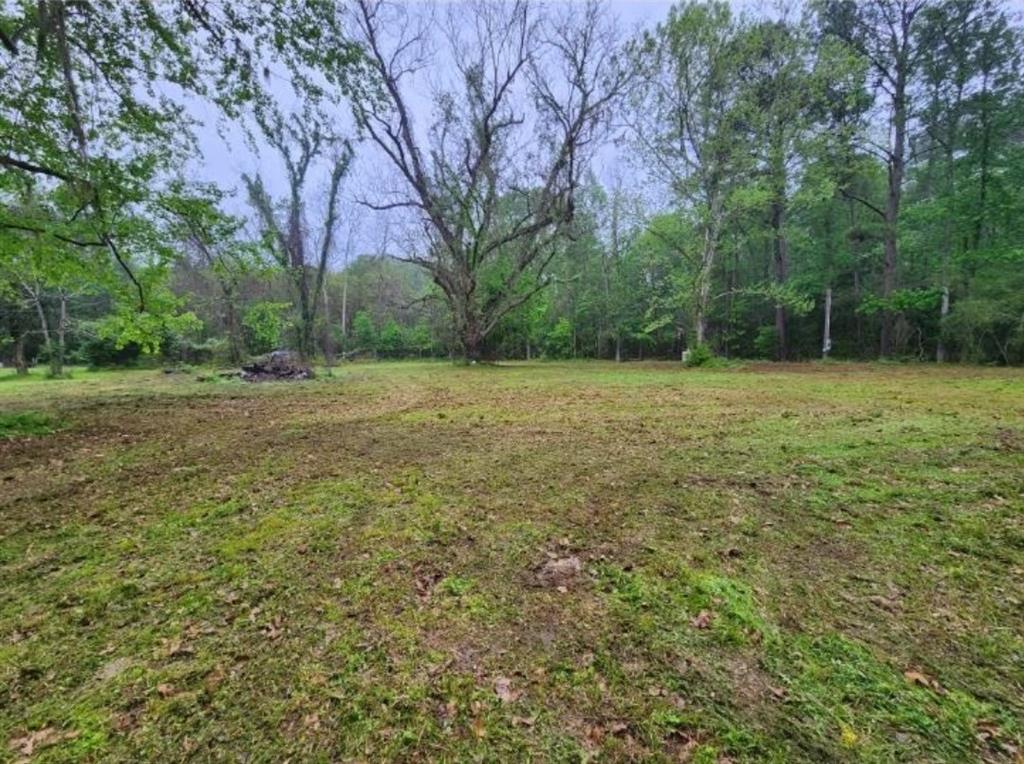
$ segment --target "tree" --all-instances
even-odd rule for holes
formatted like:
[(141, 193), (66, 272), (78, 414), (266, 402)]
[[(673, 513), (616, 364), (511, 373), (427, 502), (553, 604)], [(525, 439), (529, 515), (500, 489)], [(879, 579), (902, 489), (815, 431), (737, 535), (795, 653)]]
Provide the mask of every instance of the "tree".
[[(276, 205), (259, 174), (243, 177), (250, 201), (257, 214), (269, 247), (280, 266), (288, 276), (298, 303), (298, 351), (306, 360), (314, 356), (316, 320), (323, 294), (324, 279), (333, 249), (342, 180), (350, 169), (353, 152), (350, 142), (326, 131), (311, 114), (293, 115), (287, 119), (276, 112), (262, 123), (265, 138), (281, 157), (285, 168), (288, 187), (287, 199)], [(319, 241), (311, 239), (305, 217), (307, 202), (304, 195), (315, 163), (324, 159), (328, 162), (329, 181)]]
[[(267, 6), (186, 2), (165, 5), (146, 2), (35, 0), (14, 0), (0, 10), (0, 229), (30, 234), (71, 246), (86, 260), (101, 252), (122, 270), (132, 290), (118, 291), (118, 299), (129, 299), (140, 319), (133, 332), (144, 326), (156, 327), (154, 309), (169, 302), (147, 294), (147, 283), (138, 273), (153, 255), (146, 227), (137, 218), (153, 219), (148, 208), (165, 191), (174, 169), (197, 151), (193, 133), (194, 119), (185, 99), (211, 101), (224, 118), (235, 118), (250, 109), (263, 113), (273, 101), (262, 76), (273, 63), (285, 66), (298, 97), (311, 104), (328, 98), (306, 75), (312, 61), (329, 60), (338, 72), (347, 71), (359, 57), (358, 48), (343, 39), (332, 4), (279, 0)], [(22, 212), (26, 195), (48, 201), (28, 217)]]
[(226, 195), (210, 184), (188, 187), (183, 184), (176, 184), (160, 199), (159, 206), (166, 216), (170, 234), (195, 256), (216, 282), (221, 294), (224, 324), (227, 332), (229, 359), (236, 364), (242, 361), (243, 349), (242, 322), (239, 293), (243, 276), (256, 270), (263, 264), (263, 252), (258, 242), (246, 241), (242, 234), (246, 222), (241, 218), (225, 214), (220, 208)]
[[(805, 29), (792, 23), (785, 15), (778, 20), (762, 21), (752, 25), (744, 32), (743, 82), (752, 106), (748, 112), (753, 118), (753, 140), (761, 163), (771, 240), (772, 276), (778, 292), (784, 293), (791, 270), (788, 228), (795, 175), (806, 158), (820, 112), (818, 86), (812, 71), (810, 41)], [(781, 299), (775, 305), (776, 358), (786, 360), (791, 356), (786, 305)]]
[(735, 209), (730, 206), (734, 192), (745, 182), (751, 159), (745, 133), (749, 120), (741, 79), (742, 51), (741, 26), (724, 2), (700, 3), (692, 2), (671, 8), (668, 19), (635, 45), (632, 52), (643, 68), (646, 87), (640, 90), (632, 111), (633, 134), (642, 153), (649, 160), (654, 173), (665, 182), (683, 207), (683, 211), (694, 219), (700, 238), (698, 267), (693, 275), (693, 321), (695, 342), (702, 345), (708, 341), (708, 315), (711, 307), (713, 271), (718, 264), (725, 226)]
[[(404, 257), (426, 269), (448, 303), (461, 353), (469, 361), (480, 357), (484, 341), (502, 318), (547, 285), (547, 269), (574, 214), (576, 192), (589, 155), (602, 137), (609, 115), (632, 77), (616, 54), (615, 32), (594, 2), (579, 8), (542, 12), (523, 0), (506, 3), (474, 2), (447, 7), (437, 14), (366, 0), (357, 1), (358, 25), (379, 92), (354, 101), (357, 122), (398, 173), (397, 184), (384, 198), (366, 204), (376, 210), (402, 210), (410, 214), (426, 235), (421, 252)], [(437, 119), (426, 134), (417, 131), (407, 93), (429, 60), (427, 36), (439, 35), (456, 76), (432, 92)], [(500, 286), (484, 297), (479, 289), (483, 272), (503, 254), (505, 267)], [(520, 150), (528, 135), (533, 137), (528, 151)]]
[[(885, 205), (881, 208), (862, 196), (855, 199), (884, 220), (884, 254), (882, 278), (882, 299), (889, 300), (897, 286), (899, 255), (899, 224), (907, 166), (908, 130), (913, 115), (912, 82), (926, 51), (919, 45), (916, 31), (926, 0), (866, 0), (860, 3), (849, 0), (827, 0), (822, 9), (824, 25), (828, 33), (842, 40), (868, 61), (876, 78), (875, 85), (883, 95), (882, 102), (888, 129), (885, 139), (876, 140), (869, 134), (864, 134), (864, 148), (882, 159), (887, 167), (888, 180)], [(895, 312), (888, 307), (883, 310), (880, 340), (880, 355), (892, 355)]]

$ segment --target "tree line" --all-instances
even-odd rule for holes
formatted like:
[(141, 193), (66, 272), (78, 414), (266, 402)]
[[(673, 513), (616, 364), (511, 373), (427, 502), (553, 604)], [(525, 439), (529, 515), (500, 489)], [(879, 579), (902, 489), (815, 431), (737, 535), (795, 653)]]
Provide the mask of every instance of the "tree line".
[[(1010, 364), (1024, 361), (1024, 98), (1021, 19), (998, 0), (813, 0), (753, 14), (719, 2), (680, 2), (656, 26), (628, 31), (602, 3), (465, 2), (433, 5), (371, 0), (278, 1), (263, 5), (23, 1), (0, 13), (0, 52), (5, 64), (0, 103), (0, 357), (22, 370), (43, 359), (57, 375), (69, 359), (102, 365), (154, 353), (181, 360), (238, 362), (247, 355), (287, 345), (310, 357), (380, 356), (674, 358), (904, 358)], [(235, 179), (197, 179), (186, 170), (199, 151), (198, 102), (260, 155), (259, 170)]]

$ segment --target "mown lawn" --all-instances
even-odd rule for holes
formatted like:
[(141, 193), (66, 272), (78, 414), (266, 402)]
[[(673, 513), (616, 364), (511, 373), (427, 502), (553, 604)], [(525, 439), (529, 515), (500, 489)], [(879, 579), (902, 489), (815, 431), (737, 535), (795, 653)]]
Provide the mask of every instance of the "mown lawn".
[(542, 364), (468, 368), (412, 363), (349, 365), (328, 380), (253, 386), (157, 372), (79, 373), (70, 381), (0, 379), (0, 760), (461, 761), (1021, 761), (1024, 720), (1024, 375), (1020, 371), (843, 364), (694, 371), (671, 364)]

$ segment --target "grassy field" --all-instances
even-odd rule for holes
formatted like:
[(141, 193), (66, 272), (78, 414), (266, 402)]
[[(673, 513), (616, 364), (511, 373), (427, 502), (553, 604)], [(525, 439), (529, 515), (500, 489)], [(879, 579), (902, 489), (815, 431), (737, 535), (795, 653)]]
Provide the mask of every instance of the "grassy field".
[(543, 364), (469, 368), (425, 363), (349, 365), (328, 380), (251, 386), (148, 371), (78, 373), (69, 381), (0, 379), (0, 760), (461, 761), (1022, 761), (1024, 721), (1024, 375), (1020, 371), (837, 364), (696, 371), (669, 364)]

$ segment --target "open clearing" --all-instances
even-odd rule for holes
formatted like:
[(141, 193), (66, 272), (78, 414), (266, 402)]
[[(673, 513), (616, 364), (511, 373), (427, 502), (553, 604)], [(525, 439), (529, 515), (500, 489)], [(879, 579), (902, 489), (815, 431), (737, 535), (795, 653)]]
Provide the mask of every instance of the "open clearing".
[(457, 369), (442, 363), (347, 365), (331, 379), (289, 384), (198, 383), (193, 376), (144, 371), (78, 373), (69, 381), (0, 379), (0, 759), (164, 761), (187, 758), (252, 761), (367, 760), (1019, 761), (1024, 715), (1024, 377), (1020, 371), (839, 364), (696, 371), (669, 364), (541, 364)]

